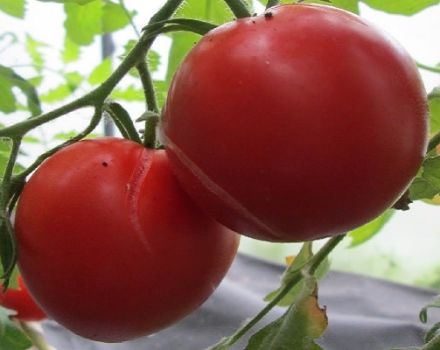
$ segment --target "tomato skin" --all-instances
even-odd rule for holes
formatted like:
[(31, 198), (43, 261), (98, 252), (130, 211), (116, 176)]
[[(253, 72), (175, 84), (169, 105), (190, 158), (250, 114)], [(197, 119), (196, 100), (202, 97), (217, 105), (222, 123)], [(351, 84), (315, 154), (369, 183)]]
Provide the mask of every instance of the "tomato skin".
[(18, 288), (8, 288), (4, 293), (3, 286), (0, 285), (1, 290), (0, 293), (0, 304), (4, 307), (15, 311), (17, 313), (12, 316), (21, 321), (40, 321), (46, 318), (46, 315), (36, 303), (33, 298), (30, 294), (26, 286), (23, 281), (22, 277), (19, 274), (18, 279)]
[(270, 10), (272, 15), (240, 19), (209, 32), (189, 53), (174, 76), (165, 107), (161, 131), (173, 169), (183, 186), (196, 202), (220, 222), (238, 232), (260, 239), (272, 241), (304, 241), (342, 233), (368, 222), (393, 204), (405, 190), (419, 167), (425, 153), (428, 127), (426, 93), (414, 62), (398, 44), (361, 18), (347, 12), (327, 6), (297, 4), (276, 6)]
[(105, 342), (119, 342), (155, 332), (184, 317), (206, 300), (223, 278), (235, 255), (238, 243), (238, 236), (202, 213), (181, 189), (170, 170), (165, 152), (149, 150), (131, 141), (112, 138), (80, 141), (62, 150), (44, 162), (25, 186), (17, 208), (16, 231), (19, 248), (19, 267), (29, 288), (48, 315), (67, 328), (84, 337)]

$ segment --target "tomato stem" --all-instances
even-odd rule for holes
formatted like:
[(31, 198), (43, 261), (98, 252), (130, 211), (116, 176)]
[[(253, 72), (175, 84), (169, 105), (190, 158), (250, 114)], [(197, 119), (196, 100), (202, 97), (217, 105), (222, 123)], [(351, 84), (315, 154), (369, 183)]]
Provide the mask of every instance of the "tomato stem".
[(417, 66), (422, 69), (435, 73), (440, 73), (440, 67), (438, 66), (432, 66), (426, 65), (422, 63), (418, 62), (416, 62)]
[(50, 350), (52, 349), (48, 343), (46, 341), (40, 332), (39, 332), (27, 322), (22, 321), (18, 321), (20, 326), (24, 333), (29, 338), (36, 349), (41, 350)]
[(246, 6), (243, 1), (239, 0), (225, 0), (225, 1), (228, 6), (232, 11), (235, 16), (235, 17), (240, 18), (251, 17), (251, 14)]
[(306, 276), (313, 275), (315, 271), (336, 246), (342, 241), (345, 235), (339, 235), (341, 236), (336, 236), (327, 241), (325, 245), (305, 264), (303, 268), (292, 272), (291, 277), (286, 285), (280, 289), (277, 295), (252, 319), (230, 336), (221, 340), (221, 341), (206, 350), (225, 350), (234, 344), (254, 326), (270, 311), (288, 294), (290, 290)]

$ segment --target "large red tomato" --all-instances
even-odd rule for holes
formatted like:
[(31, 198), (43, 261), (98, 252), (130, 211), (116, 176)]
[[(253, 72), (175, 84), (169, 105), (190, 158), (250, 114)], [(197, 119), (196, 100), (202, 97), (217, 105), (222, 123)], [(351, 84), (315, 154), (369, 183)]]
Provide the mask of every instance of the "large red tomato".
[[(1, 290), (0, 293), (0, 305), (6, 308), (10, 309), (14, 311), (13, 317), (19, 320), (24, 321), (40, 321), (46, 318), (45, 313), (41, 309), (35, 302), (33, 298), (30, 294), (26, 286), (23, 281), (21, 276), (18, 276), (18, 288), (9, 288), (5, 291)], [(0, 288), (4, 288), (0, 284)]]
[(164, 151), (149, 150), (134, 142), (113, 138), (105, 138), (79, 142), (60, 151), (43, 163), (26, 185), (19, 201), (16, 218), (16, 229), (19, 251), (19, 266), (24, 279), (33, 295), (49, 316), (79, 335), (100, 341), (117, 342), (154, 332), (180, 319), (198, 307), (214, 290), (224, 276), (236, 253), (238, 236), (202, 213), (180, 188), (170, 170), (168, 160)]
[(301, 241), (342, 233), (363, 224), (372, 219), (394, 203), (407, 187), (419, 167), (426, 149), (427, 127), (426, 93), (414, 62), (400, 45), (366, 21), (345, 11), (326, 6), (298, 4), (273, 7), (264, 15), (236, 20), (209, 32), (189, 53), (176, 73), (167, 99), (162, 126), (162, 135), (173, 168), (186, 190), (203, 208), (228, 227), (257, 238), (275, 241)]

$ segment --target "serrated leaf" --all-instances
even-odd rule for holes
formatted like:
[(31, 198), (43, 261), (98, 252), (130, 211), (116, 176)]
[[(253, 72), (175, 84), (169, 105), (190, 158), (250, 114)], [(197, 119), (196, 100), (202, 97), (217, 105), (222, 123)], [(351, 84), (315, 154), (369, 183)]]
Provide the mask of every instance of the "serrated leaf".
[(440, 189), (440, 156), (429, 158), (428, 158), (424, 161), (423, 166), (423, 177), (436, 187)]
[(355, 247), (367, 241), (377, 234), (381, 230), (394, 214), (394, 210), (389, 209), (382, 214), (376, 218), (364, 225), (348, 233), (348, 235), (351, 239), (350, 247)]
[(0, 0), (0, 10), (9, 15), (15, 17), (20, 18), (24, 18), (25, 12), (25, 0)]
[(328, 322), (325, 310), (319, 307), (317, 295), (317, 280), (313, 277), (307, 277), (300, 293), (293, 304), (289, 308), (283, 316), (265, 327), (251, 337), (245, 350), (252, 350), (283, 349), (288, 350), (292, 349), (297, 350), (323, 350), (320, 346), (315, 343), (315, 340), (321, 337), (328, 326)]
[(438, 188), (422, 177), (418, 177), (414, 179), (409, 188), (409, 192), (411, 200), (430, 199), (431, 199), (440, 192), (440, 188)]
[(69, 85), (64, 83), (50, 90), (46, 93), (41, 95), (40, 97), (43, 102), (49, 103), (53, 103), (61, 101), (65, 99), (71, 95), (72, 91)]
[(135, 85), (131, 85), (124, 89), (122, 89), (118, 88), (113, 90), (111, 97), (116, 100), (135, 101), (142, 101), (146, 98), (145, 97), (143, 90), (134, 86)]
[[(0, 65), (0, 79), (1, 77), (0, 86), (0, 93), (2, 93), (2, 99), (0, 99), (0, 110), (6, 113), (14, 112), (17, 109), (16, 100), (11, 87), (16, 87), (20, 89), (22, 93), (26, 96), (28, 109), (31, 111), (32, 115), (36, 115), (41, 113), (40, 102), (36, 91), (34, 86), (30, 82), (23, 78), (10, 68)], [(14, 100), (14, 106), (11, 105)]]
[(160, 64), (160, 55), (157, 51), (151, 50), (148, 51), (147, 58), (148, 66), (151, 73), (152, 73), (156, 72), (159, 68)]
[(432, 134), (436, 133), (440, 131), (440, 88), (436, 88), (430, 95), (429, 101), (430, 119), (430, 130)]
[[(265, 297), (264, 301), (272, 301), (279, 293), (289, 282), (292, 275), (298, 271), (313, 257), (312, 246), (310, 242), (305, 242), (297, 256), (293, 258), (293, 261), (287, 269), (284, 274), (282, 278), (282, 282), (280, 288), (272, 292)], [(277, 303), (278, 306), (285, 307), (291, 305), (298, 295), (303, 288), (304, 280), (302, 280), (294, 286), (284, 298)], [(321, 264), (316, 271), (314, 276), (319, 280), (323, 278), (328, 272), (330, 268), (330, 264), (328, 259), (325, 259)]]
[(99, 84), (103, 82), (111, 75), (112, 71), (112, 62), (110, 57), (105, 59), (99, 64), (99, 65), (94, 68), (90, 75), (88, 79), (88, 81), (91, 85), (95, 85)]
[(44, 61), (42, 53), (40, 51), (41, 48), (47, 46), (45, 43), (36, 40), (31, 36), (28, 33), (26, 36), (26, 41), (25, 45), (27, 52), (32, 59), (33, 63), (33, 65), (38, 72), (41, 72), (44, 65)]
[[(130, 23), (130, 19), (122, 6), (118, 4), (112, 2), (108, 2), (103, 5), (102, 11), (102, 29), (103, 33), (107, 33), (115, 31), (123, 28)], [(135, 15), (132, 12), (131, 16)]]
[(70, 63), (78, 60), (80, 56), (80, 47), (74, 42), (66, 35), (64, 39), (64, 48), (62, 52), (62, 59), (64, 63)]
[(0, 307), (0, 349), (15, 350), (25, 350), (31, 348), (32, 344), (28, 338), (21, 331), (16, 324), (11, 321), (9, 317), (13, 312), (2, 307)]
[(79, 5), (78, 3), (65, 3), (64, 7), (66, 15), (66, 19), (64, 23), (67, 35), (73, 42), (79, 45), (88, 45), (92, 43), (95, 35), (100, 34), (102, 27), (101, 23), (102, 13), (102, 0), (97, 0), (95, 1), (89, 2), (83, 5)]
[(412, 15), (426, 8), (440, 3), (440, 0), (420, 0), (416, 1), (412, 0), (386, 0), (388, 1), (380, 0), (361, 0), (366, 4), (371, 7), (375, 9), (390, 13), (406, 15)]

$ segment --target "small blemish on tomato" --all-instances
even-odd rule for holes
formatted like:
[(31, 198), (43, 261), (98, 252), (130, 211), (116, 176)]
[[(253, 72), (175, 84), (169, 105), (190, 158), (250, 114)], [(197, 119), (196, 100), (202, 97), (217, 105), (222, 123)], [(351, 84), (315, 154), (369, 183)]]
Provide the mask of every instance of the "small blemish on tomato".
[(269, 19), (273, 17), (273, 13), (269, 11), (269, 12), (264, 13), (264, 17), (267, 19)]
[(107, 167), (108, 167), (108, 163), (105, 161), (103, 161), (102, 164), (102, 166)]

